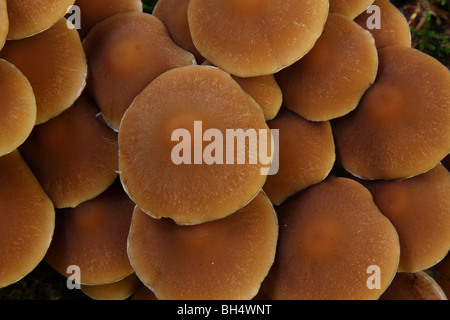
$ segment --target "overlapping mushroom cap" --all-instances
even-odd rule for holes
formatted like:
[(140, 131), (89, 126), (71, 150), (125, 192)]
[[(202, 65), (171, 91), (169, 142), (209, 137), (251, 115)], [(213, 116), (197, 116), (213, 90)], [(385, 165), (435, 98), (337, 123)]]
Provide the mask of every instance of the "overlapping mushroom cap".
[(218, 0), (214, 1), (206, 0), (191, 0), (188, 9), (188, 22), (194, 44), (200, 53), (213, 64), (234, 75), (242, 77), (260, 76), (274, 73), (292, 64), (304, 56), (312, 47), (322, 32), (328, 13), (328, 0), (295, 0), (283, 1), (283, 5), (278, 5), (278, 1), (270, 0)]
[(71, 106), (80, 95), (85, 86), (85, 82), (87, 71), (86, 59), (80, 39), (76, 29), (71, 29), (66, 25), (70, 22), (62, 18), (49, 29), (32, 37), (14, 41), (7, 41), (4, 47), (0, 52), (0, 57), (14, 64), (27, 78), (31, 84), (36, 98), (37, 110), (37, 124), (43, 123), (58, 115)]
[(0, 186), (2, 191), (0, 195), (0, 289), (18, 281), (31, 272), (43, 259), (51, 243), (55, 225), (55, 211), (52, 203), (29, 168), (23, 160), (18, 151), (14, 151), (9, 154), (0, 157)]
[(6, 40), (8, 33), (9, 27), (9, 23), (6, 5), (6, 0), (0, 0), (0, 50), (1, 50)]
[[(271, 154), (271, 133), (265, 121), (263, 112), (254, 100), (233, 80), (229, 74), (215, 67), (205, 66), (190, 66), (171, 70), (163, 74), (153, 81), (134, 101), (123, 117), (119, 132), (119, 163), (120, 177), (125, 188), (131, 198), (143, 211), (154, 217), (170, 217), (180, 224), (194, 224), (225, 217), (241, 208), (257, 195), (266, 180), (266, 175), (261, 171), (270, 166)], [(261, 155), (267, 158), (267, 164)], [(262, 151), (262, 145), (267, 149)]]
[(267, 274), (274, 260), (278, 233), (278, 225), (276, 215), (271, 203), (264, 193), (260, 193), (245, 207), (225, 218), (192, 226), (179, 226), (169, 219), (153, 219), (138, 208), (134, 211), (128, 242), (128, 252), (132, 266), (140, 280), (155, 293), (159, 300), (171, 299), (196, 300), (200, 299), (219, 300), (251, 299), (258, 293), (261, 283)]
[(380, 65), (376, 81), (366, 93), (355, 111), (331, 122), (335, 138), (338, 160), (341, 165), (354, 176), (366, 179), (394, 179), (411, 177), (425, 172), (436, 166), (450, 151), (450, 72), (446, 67), (430, 56), (412, 48), (401, 46), (388, 46), (379, 50)]

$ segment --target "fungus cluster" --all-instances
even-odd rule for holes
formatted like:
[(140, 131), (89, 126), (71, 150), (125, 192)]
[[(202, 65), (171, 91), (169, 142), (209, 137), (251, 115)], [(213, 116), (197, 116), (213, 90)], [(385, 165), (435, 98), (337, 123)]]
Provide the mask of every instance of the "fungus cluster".
[[(450, 149), (450, 71), (432, 57), (411, 47), (411, 34), (403, 14), (387, 0), (284, 0), (159, 0), (152, 13), (144, 11), (140, 0), (57, 0), (0, 0), (0, 186), (0, 288), (9, 287), (30, 273), (42, 261), (68, 279), (73, 279), (87, 297), (99, 300), (188, 300), (253, 299), (290, 300), (445, 299), (450, 276), (448, 257), (450, 246), (450, 176), (447, 163)], [(367, 21), (381, 18), (381, 29), (373, 29)], [(380, 16), (372, 17), (369, 7), (377, 6)]]

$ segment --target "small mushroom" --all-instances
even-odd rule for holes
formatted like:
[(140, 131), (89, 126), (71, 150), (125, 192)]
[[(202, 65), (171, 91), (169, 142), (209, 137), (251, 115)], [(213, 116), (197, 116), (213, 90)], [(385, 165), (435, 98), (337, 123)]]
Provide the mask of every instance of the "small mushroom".
[(36, 126), (26, 141), (21, 145), (20, 150), (24, 158), (57, 208), (74, 207), (81, 203), (97, 196), (107, 189), (116, 179), (118, 175), (118, 147), (117, 134), (106, 125), (98, 119), (97, 115), (99, 111), (95, 104), (86, 96), (82, 95), (74, 105), (60, 115), (40, 125)]
[(334, 142), (330, 124), (328, 121), (320, 122), (311, 122), (304, 119), (287, 109), (283, 108), (279, 113), (276, 118), (268, 122), (270, 130), (279, 129), (279, 148), (278, 161), (279, 171), (274, 175), (268, 176), (263, 188), (273, 204), (279, 205), (291, 195), (325, 179), (332, 169), (335, 161), (335, 153)]
[(86, 93), (97, 103), (106, 121), (113, 129), (118, 130), (123, 115), (134, 99), (143, 89), (159, 75), (173, 68), (195, 64), (195, 59), (193, 55), (175, 44), (170, 37), (165, 27), (159, 19), (152, 15), (141, 12), (131, 12), (114, 15), (93, 27), (83, 42), (90, 70)]
[(6, 5), (6, 0), (0, 0), (0, 50), (2, 49), (7, 37), (9, 28), (9, 23)]
[(330, 4), (329, 11), (331, 13), (338, 13), (346, 16), (351, 19), (353, 19), (356, 17), (369, 7), (375, 0), (329, 0), (329, 6)]
[(311, 49), (322, 32), (328, 13), (328, 0), (291, 0), (282, 2), (271, 0), (218, 0), (214, 1), (206, 0), (191, 0), (188, 9), (188, 22), (194, 44), (203, 57), (216, 66), (234, 75), (242, 77), (249, 77), (273, 74), (299, 60)]
[(134, 205), (124, 192), (118, 180), (107, 190), (96, 198), (85, 202), (74, 208), (61, 209), (56, 212), (56, 222), (53, 240), (45, 257), (46, 262), (59, 273), (65, 276), (69, 276), (68, 267), (73, 266), (79, 267), (80, 276), (79, 283), (83, 285), (98, 285), (114, 283), (127, 277), (133, 273), (127, 254), (127, 238), (131, 222)]
[(355, 109), (365, 92), (372, 84), (376, 78), (378, 67), (378, 58), (374, 40), (370, 33), (348, 18), (340, 14), (330, 13), (324, 28), (324, 32), (311, 50), (301, 59), (293, 65), (276, 74), (276, 78), (282, 91), (284, 100), (283, 105), (309, 121), (326, 121), (346, 115)]
[(175, 43), (182, 48), (190, 52), (195, 56), (197, 63), (201, 63), (205, 60), (194, 45), (189, 28), (188, 17), (188, 7), (191, 0), (159, 0), (154, 7), (152, 14), (162, 21)]
[(373, 4), (380, 8), (380, 13), (379, 22), (382, 24), (377, 28), (372, 26), (370, 21), (372, 13), (368, 12), (364, 12), (357, 17), (353, 20), (362, 27), (370, 32), (374, 38), (377, 49), (379, 49), (389, 45), (401, 45), (411, 47), (411, 34), (408, 22), (402, 12), (388, 0), (375, 0)]
[(0, 187), (2, 191), (0, 197), (0, 289), (20, 280), (31, 272), (43, 259), (50, 245), (55, 225), (55, 211), (51, 201), (45, 193), (17, 150), (0, 157)]
[(0, 138), (0, 156), (6, 154), (15, 150), (24, 142), (31, 132), (35, 124), (36, 118), (36, 105), (33, 90), (27, 78), (12, 64), (5, 60), (0, 59), (0, 115), (0, 127), (2, 131)]
[[(166, 72), (153, 81), (134, 101), (123, 117), (119, 132), (119, 163), (120, 177), (125, 188), (131, 199), (145, 212), (155, 218), (168, 217), (180, 224), (195, 224), (225, 217), (246, 205), (261, 189), (267, 176), (261, 172), (269, 166), (272, 158), (271, 149), (271, 134), (260, 107), (226, 72), (212, 66), (189, 66), (174, 69)], [(267, 147), (265, 152), (261, 151), (261, 145)], [(267, 155), (267, 162), (260, 155)], [(267, 140), (262, 139), (265, 133)]]
[(448, 300), (443, 290), (435, 280), (428, 274), (424, 271), (420, 271), (415, 273), (411, 273), (407, 272), (397, 273), (395, 277), (390, 285), (380, 298), (379, 300), (406, 300), (410, 301), (415, 300)]
[[(67, 27), (68, 21), (63, 18), (47, 30), (32, 37), (15, 41), (7, 41), (0, 53), (0, 57), (14, 64), (27, 78), (31, 84), (36, 98), (37, 112), (36, 124), (41, 124), (58, 115), (71, 106), (80, 95), (85, 86), (85, 82), (87, 71), (86, 59), (80, 39), (76, 30)], [(11, 1), (15, 3), (22, 3), (22, 1)]]
[(260, 193), (247, 206), (225, 218), (192, 226), (179, 226), (170, 219), (153, 219), (138, 208), (134, 211), (128, 242), (128, 252), (133, 269), (144, 284), (161, 300), (204, 300), (238, 300), (251, 299), (258, 293), (261, 283), (272, 265), (275, 254), (278, 231), (277, 219), (272, 205), (264, 193)]
[[(75, 0), (19, 0), (6, 0), (9, 19), (9, 28), (8, 39), (16, 40), (32, 36), (47, 30), (63, 18), (67, 11), (75, 2)], [(55, 44), (47, 46), (51, 49)]]
[(338, 162), (352, 175), (365, 179), (387, 179), (408, 178), (425, 172), (436, 166), (450, 151), (450, 71), (434, 58), (415, 49), (403, 46), (387, 46), (379, 50), (380, 67), (376, 81), (366, 93), (355, 111), (332, 122), (337, 152)]
[(107, 284), (97, 285), (81, 285), (81, 291), (85, 294), (91, 298), (95, 300), (124, 300), (130, 298), (135, 292), (139, 286), (140, 282), (134, 272), (132, 274), (119, 281)]
[(416, 272), (425, 270), (435, 265), (446, 256), (450, 248), (450, 173), (440, 164), (428, 172), (408, 179), (401, 179), (385, 181), (363, 181), (364, 185), (370, 190), (379, 209), (391, 222), (399, 234), (401, 253), (398, 272)]
[(295, 195), (283, 203), (277, 210), (280, 228), (277, 252), (274, 264), (263, 284), (263, 289), (271, 300), (361, 300), (378, 299), (396, 275), (400, 251), (398, 236), (394, 227), (376, 206), (369, 191), (356, 181), (340, 177), (338, 178), (329, 178)]

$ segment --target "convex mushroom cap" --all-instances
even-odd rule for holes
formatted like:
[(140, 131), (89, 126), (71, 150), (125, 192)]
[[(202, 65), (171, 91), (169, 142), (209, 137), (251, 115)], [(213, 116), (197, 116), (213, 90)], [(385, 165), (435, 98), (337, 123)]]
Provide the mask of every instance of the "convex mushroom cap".
[(387, 46), (379, 50), (380, 65), (376, 81), (366, 93), (355, 111), (332, 122), (338, 158), (338, 162), (352, 175), (365, 179), (387, 179), (408, 178), (425, 172), (436, 166), (450, 151), (450, 72), (446, 67), (430, 56), (412, 48), (401, 46)]
[(247, 300), (252, 298), (258, 293), (261, 283), (267, 274), (274, 260), (278, 233), (278, 227), (276, 215), (272, 205), (264, 193), (260, 193), (245, 207), (225, 218), (192, 226), (179, 226), (170, 219), (154, 219), (137, 208), (134, 212), (128, 241), (128, 251), (131, 263), (137, 275), (146, 286), (151, 289), (159, 300), (174, 300), (178, 299), (191, 300)]
[(129, 276), (133, 273), (127, 254), (127, 238), (134, 208), (134, 204), (127, 196), (121, 186), (119, 180), (106, 191), (94, 199), (84, 202), (75, 208), (60, 209), (56, 213), (56, 221), (54, 237), (46, 256), (45, 261), (58, 272), (66, 277), (70, 275), (68, 267), (74, 265), (79, 267), (80, 275), (80, 285), (98, 285), (114, 283)]
[(0, 57), (14, 64), (27, 78), (31, 84), (35, 95), (37, 107), (37, 124), (43, 123), (60, 114), (74, 103), (84, 89), (87, 72), (87, 66), (84, 51), (77, 30), (68, 28), (70, 22), (63, 18), (49, 29), (32, 37), (15, 41), (7, 41), (4, 47), (0, 52)]
[(75, 3), (75, 0), (19, 0), (6, 0), (9, 19), (9, 30), (8, 39), (15, 40), (33, 36), (51, 27), (63, 18), (68, 9)]
[(375, 0), (329, 0), (329, 13), (338, 13), (346, 16), (351, 19), (353, 19), (367, 9)]
[(7, 37), (9, 28), (9, 23), (6, 5), (6, 0), (0, 0), (0, 50), (2, 49)]
[(110, 129), (97, 115), (99, 111), (95, 104), (86, 96), (82, 95), (73, 106), (58, 116), (41, 125), (36, 126), (26, 141), (21, 145), (20, 150), (24, 158), (57, 208), (74, 207), (83, 202), (97, 196), (107, 189), (115, 180), (118, 175), (118, 147), (117, 134)]
[(83, 42), (89, 66), (89, 80), (86, 92), (92, 97), (99, 107), (105, 119), (113, 129), (118, 130), (123, 115), (134, 99), (151, 81), (164, 72), (174, 68), (195, 64), (195, 59), (192, 54), (176, 45), (169, 36), (166, 28), (159, 19), (152, 15), (141, 12), (131, 12), (114, 15), (93, 27)]
[(85, 294), (91, 298), (95, 300), (124, 300), (132, 296), (135, 292), (140, 284), (140, 282), (135, 273), (133, 273), (121, 280), (112, 283), (97, 285), (81, 285), (81, 291)]
[(12, 64), (5, 60), (0, 59), (0, 115), (0, 127), (2, 131), (0, 138), (0, 156), (6, 154), (15, 150), (24, 142), (31, 132), (35, 124), (36, 118), (36, 105), (33, 90), (27, 78)]
[(131, 199), (145, 212), (155, 218), (168, 217), (180, 224), (195, 224), (224, 217), (240, 209), (256, 196), (264, 184), (272, 156), (271, 151), (271, 133), (265, 121), (263, 112), (256, 102), (235, 82), (229, 74), (215, 67), (207, 66), (188, 66), (174, 69), (166, 72), (153, 81), (134, 101), (123, 117), (119, 132), (119, 163), (120, 177), (125, 188)]
[(407, 179), (371, 181), (361, 182), (370, 190), (379, 209), (391, 222), (399, 234), (401, 253), (398, 272), (416, 272), (427, 269), (435, 265), (445, 257), (450, 249), (450, 173), (440, 164), (423, 174)]
[(272, 74), (292, 64), (304, 56), (312, 47), (322, 32), (328, 13), (328, 0), (290, 0), (281, 2), (272, 0), (218, 0), (214, 1), (206, 0), (191, 0), (188, 9), (188, 22), (194, 44), (203, 57), (222, 69), (234, 75), (242, 77), (248, 77)]
[[(394, 277), (397, 269), (400, 251), (398, 236), (392, 224), (377, 208), (369, 191), (357, 182), (347, 178), (329, 178), (324, 181), (310, 187), (287, 200), (277, 210), (280, 228), (276, 260), (262, 287), (271, 300), (360, 300), (377, 299), (388, 286)], [(378, 272), (379, 288), (371, 288), (371, 274)]]
[(2, 191), (0, 197), (0, 289), (20, 280), (31, 272), (43, 259), (50, 245), (55, 225), (55, 211), (52, 203), (17, 150), (0, 157), (0, 187)]
[(276, 118), (267, 123), (272, 132), (276, 129), (279, 135), (278, 148), (279, 148), (277, 158), (273, 162), (278, 161), (278, 173), (268, 176), (263, 188), (269, 198), (274, 205), (279, 205), (290, 196), (297, 192), (325, 179), (332, 169), (335, 161), (335, 150), (333, 137), (329, 121), (319, 122), (311, 122), (284, 108), (282, 108)]
[(275, 75), (282, 91), (284, 100), (283, 105), (308, 120), (313, 121), (325, 121), (343, 116), (355, 109), (365, 92), (375, 80), (378, 68), (378, 59), (377, 52), (373, 38), (370, 33), (343, 15), (330, 13), (324, 28), (324, 32), (311, 50), (301, 59), (293, 65), (282, 70)]

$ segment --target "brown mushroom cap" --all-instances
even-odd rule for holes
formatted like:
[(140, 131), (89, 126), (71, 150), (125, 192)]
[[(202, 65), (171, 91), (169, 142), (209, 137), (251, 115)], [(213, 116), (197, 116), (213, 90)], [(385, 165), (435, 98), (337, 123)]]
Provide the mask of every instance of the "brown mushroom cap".
[(63, 18), (68, 9), (75, 3), (75, 0), (19, 0), (6, 0), (9, 19), (9, 30), (8, 39), (15, 40), (33, 36), (51, 27)]
[(192, 54), (177, 46), (171, 39), (165, 27), (160, 20), (150, 14), (139, 12), (130, 12), (115, 15), (96, 25), (84, 40), (83, 43), (86, 53), (90, 70), (87, 92), (99, 106), (105, 119), (113, 129), (118, 130), (123, 115), (134, 99), (153, 79), (168, 70), (178, 67), (192, 65), (196, 62)]
[(81, 38), (83, 39), (87, 35), (94, 25), (116, 14), (127, 12), (143, 12), (142, 0), (113, 0), (115, 1), (107, 0), (76, 0), (76, 5), (80, 8), (81, 18), (81, 29), (78, 29)]
[(391, 222), (399, 234), (401, 253), (398, 272), (416, 272), (430, 268), (443, 259), (447, 254), (450, 248), (450, 173), (440, 164), (428, 172), (412, 178), (384, 181), (367, 181), (363, 183), (371, 192), (379, 209)]
[(140, 282), (134, 272), (132, 274), (119, 281), (112, 283), (100, 285), (81, 285), (82, 292), (91, 298), (97, 300), (124, 300), (132, 296), (135, 292)]
[(192, 53), (195, 57), (198, 63), (202, 63), (204, 59), (195, 46), (192, 39), (189, 27), (188, 18), (188, 7), (191, 0), (159, 0), (154, 7), (152, 14), (163, 22), (172, 38), (175, 43), (182, 48)]
[(353, 20), (362, 27), (370, 32), (374, 38), (376, 47), (379, 49), (385, 46), (392, 45), (401, 45), (411, 47), (411, 32), (406, 18), (400, 10), (388, 0), (375, 0), (373, 4), (380, 8), (380, 19), (381, 27), (380, 29), (374, 28), (369, 28), (367, 23), (373, 13), (364, 12)]
[(114, 132), (97, 117), (98, 109), (88, 97), (82, 95), (78, 101), (70, 108), (57, 117), (43, 124), (36, 126), (26, 141), (20, 148), (24, 158), (54, 203), (57, 208), (74, 207), (87, 200), (94, 198), (104, 191), (114, 182), (118, 175), (118, 147), (117, 134)]
[(325, 121), (346, 115), (356, 108), (363, 95), (375, 80), (378, 68), (378, 57), (373, 38), (370, 33), (345, 16), (338, 14), (330, 13), (324, 28), (324, 32), (310, 52), (293, 65), (276, 74), (276, 78), (282, 90), (284, 101), (283, 105), (308, 120), (315, 121)]
[[(123, 117), (119, 132), (119, 167), (121, 180), (130, 197), (143, 211), (156, 218), (169, 217), (181, 224), (194, 224), (225, 217), (246, 205), (261, 189), (267, 177), (260, 171), (270, 166), (251, 154), (249, 139), (244, 143), (245, 153), (245, 163), (240, 165), (237, 153), (237, 139), (228, 138), (230, 129), (232, 133), (253, 132), (258, 144), (265, 144), (258, 134), (265, 133), (270, 144), (270, 131), (266, 124), (262, 110), (252, 98), (242, 90), (229, 74), (215, 67), (205, 66), (192, 66), (173, 69), (156, 78), (134, 101)], [(219, 131), (220, 137), (213, 136), (209, 142), (199, 143), (209, 129)], [(177, 165), (173, 158), (173, 153), (195, 155)], [(190, 136), (177, 139), (174, 134), (178, 130), (184, 130)], [(216, 160), (205, 159), (208, 150), (216, 155)], [(188, 146), (192, 151), (177, 150), (181, 144)], [(195, 129), (195, 121), (201, 122), (201, 128)], [(233, 157), (231, 161), (227, 160), (227, 154)], [(267, 146), (269, 157), (271, 148)], [(197, 159), (195, 154), (200, 155), (201, 159)]]
[(55, 224), (55, 212), (52, 203), (41, 187), (31, 171), (21, 157), (18, 151), (14, 151), (9, 154), (0, 157), (0, 187), (2, 191), (0, 197), (0, 289), (18, 281), (31, 272), (43, 259), (51, 242)]
[[(280, 228), (276, 260), (263, 285), (264, 291), (273, 300), (285, 299), (290, 300), (337, 300), (346, 299), (356, 300), (377, 299), (388, 286), (394, 277), (397, 269), (400, 251), (397, 233), (391, 223), (377, 208), (369, 191), (357, 182), (346, 178), (330, 178), (307, 189), (284, 202), (277, 210)], [(367, 270), (372, 266), (379, 266), (380, 289), (369, 289), (368, 282), (372, 274)]]
[(272, 74), (292, 64), (304, 56), (312, 47), (322, 32), (328, 13), (328, 0), (291, 0), (282, 2), (271, 0), (218, 0), (214, 1), (206, 0), (191, 0), (188, 10), (188, 20), (193, 42), (200, 53), (213, 64), (234, 75), (242, 77), (248, 77)]
[(380, 298), (380, 300), (448, 300), (443, 290), (436, 281), (430, 275), (423, 271), (415, 273), (397, 273), (395, 277), (390, 285)]
[(8, 153), (18, 148), (24, 142), (31, 132), (35, 124), (36, 118), (36, 105), (33, 90), (27, 78), (12, 64), (5, 60), (0, 59), (0, 127), (2, 132), (0, 136), (0, 156)]
[(86, 59), (80, 39), (76, 29), (68, 29), (67, 20), (62, 18), (48, 30), (32, 37), (16, 41), (7, 41), (4, 47), (0, 52), (0, 57), (12, 63), (27, 77), (33, 88), (36, 99), (37, 109), (37, 124), (42, 123), (58, 115), (72, 105), (79, 96), (84, 88), (87, 71)]
[(356, 17), (369, 7), (375, 0), (329, 0), (329, 6), (330, 4), (329, 11), (331, 13), (338, 13), (346, 16), (353, 20)]
[(278, 231), (277, 219), (273, 208), (265, 193), (261, 193), (242, 209), (223, 219), (192, 226), (179, 226), (169, 219), (154, 219), (136, 208), (133, 217), (128, 242), (128, 251), (131, 263), (141, 281), (154, 292), (158, 299), (182, 299), (189, 300), (206, 299), (210, 300), (223, 299), (250, 299), (258, 293), (261, 283), (271, 267), (275, 254)]
[(335, 138), (338, 160), (343, 167), (354, 176), (366, 179), (394, 179), (414, 176), (430, 170), (448, 154), (450, 149), (450, 72), (446, 67), (433, 58), (415, 49), (402, 46), (388, 46), (379, 50), (380, 66), (377, 78), (374, 84), (366, 93), (358, 107), (354, 112), (332, 122), (333, 131)]
[(6, 40), (8, 33), (9, 27), (9, 23), (6, 5), (6, 0), (0, 0), (0, 50), (1, 50)]
[(69, 266), (74, 265), (80, 267), (80, 284), (89, 285), (97, 285), (113, 283), (129, 276), (133, 273), (127, 254), (127, 238), (131, 222), (134, 204), (127, 196), (118, 181), (106, 191), (94, 199), (84, 202), (75, 208), (62, 209), (57, 212), (54, 237), (49, 249), (45, 258), (46, 262), (58, 272), (65, 276), (70, 276), (67, 272)]
[(278, 159), (279, 171), (274, 175), (268, 176), (263, 188), (273, 204), (279, 205), (290, 196), (297, 192), (323, 180), (327, 177), (333, 167), (335, 160), (335, 153), (334, 142), (330, 124), (328, 121), (324, 122), (311, 122), (304, 119), (289, 110), (283, 108), (274, 120), (269, 121), (268, 125), (271, 130), (275, 129), (279, 129), (279, 152)]

